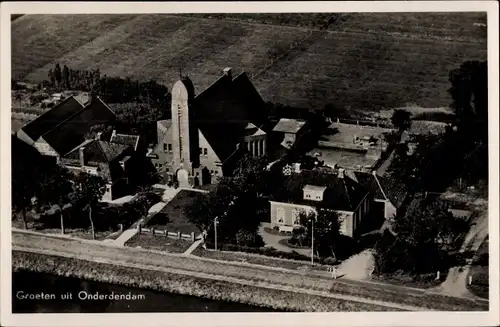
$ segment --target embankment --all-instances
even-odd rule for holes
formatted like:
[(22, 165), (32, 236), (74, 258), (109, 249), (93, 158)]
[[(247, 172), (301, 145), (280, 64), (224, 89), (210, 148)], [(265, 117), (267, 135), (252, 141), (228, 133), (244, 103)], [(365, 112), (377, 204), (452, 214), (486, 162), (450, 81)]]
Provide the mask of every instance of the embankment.
[(260, 286), (258, 281), (251, 285), (244, 285), (230, 282), (169, 273), (161, 271), (133, 268), (64, 257), (37, 254), (20, 251), (13, 251), (12, 256), (13, 272), (22, 270), (52, 274), (58, 276), (71, 277), (100, 282), (115, 284), (128, 287), (140, 288), (177, 294), (189, 295), (207, 299), (241, 303), (250, 305), (270, 308), (282, 311), (331, 312), (338, 311), (395, 311), (396, 309), (378, 305), (331, 298)]

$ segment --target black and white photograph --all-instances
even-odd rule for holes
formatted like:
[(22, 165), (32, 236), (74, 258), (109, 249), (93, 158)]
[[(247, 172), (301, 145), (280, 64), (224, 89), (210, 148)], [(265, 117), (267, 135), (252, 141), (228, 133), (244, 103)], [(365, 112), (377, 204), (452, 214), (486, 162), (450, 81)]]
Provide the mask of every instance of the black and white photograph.
[[(498, 291), (498, 203), (498, 143), (498, 42), (498, 11), (498, 2), (461, 1), (453, 6), (443, 0), (420, 11), (410, 2), (400, 2), (394, 12), (386, 2), (366, 12), (368, 3), (340, 7), (341, 2), (323, 3), (323, 10), (312, 10), (306, 2), (301, 13), (279, 3), (249, 4), (248, 10), (223, 9), (230, 3), (214, 3), (203, 12), (201, 3), (187, 3), (164, 10), (130, 4), (128, 8), (111, 12), (63, 3), (36, 4), (41, 11), (2, 4), (2, 287), (2, 317), (7, 327), (18, 316), (38, 315), (28, 326), (37, 326), (47, 314), (78, 314), (80, 324), (91, 314), (118, 314), (127, 324), (127, 314), (154, 313), (232, 313), (232, 325), (250, 323), (243, 318), (258, 312), (265, 326), (267, 316), (307, 313), (377, 312), (387, 314), (409, 312), (478, 313), (498, 324)], [(399, 326), (419, 324), (418, 319), (400, 316)], [(197, 326), (221, 325), (219, 318), (198, 321)], [(296, 316), (303, 327), (314, 323)], [(178, 323), (165, 316), (158, 323)]]

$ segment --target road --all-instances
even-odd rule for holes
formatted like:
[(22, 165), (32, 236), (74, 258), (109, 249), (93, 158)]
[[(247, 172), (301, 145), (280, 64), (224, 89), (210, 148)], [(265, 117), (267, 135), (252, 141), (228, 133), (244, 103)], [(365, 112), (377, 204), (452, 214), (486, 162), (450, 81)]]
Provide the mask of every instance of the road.
[(246, 263), (230, 262), (143, 249), (114, 246), (108, 243), (44, 235), (37, 233), (21, 231), (13, 231), (12, 240), (13, 250), (23, 251), (68, 257), (117, 265), (140, 267), (144, 269), (165, 271), (169, 270), (175, 273), (188, 275), (201, 274), (206, 278), (210, 278), (236, 281), (257, 281), (264, 287), (274, 288), (293, 289), (297, 292), (307, 293), (320, 291), (330, 297), (375, 304), (406, 310), (445, 310), (449, 311), (460, 310), (488, 310), (488, 301), (471, 300), (446, 296), (394, 285), (338, 279), (334, 280), (325, 276), (318, 276), (311, 272), (301, 272), (282, 268), (259, 266)]

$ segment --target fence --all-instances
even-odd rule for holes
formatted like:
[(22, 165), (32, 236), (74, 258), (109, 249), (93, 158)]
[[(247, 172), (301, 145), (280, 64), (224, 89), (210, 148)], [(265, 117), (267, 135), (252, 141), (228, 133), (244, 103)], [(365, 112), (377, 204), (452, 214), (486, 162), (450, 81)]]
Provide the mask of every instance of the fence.
[(166, 228), (165, 230), (153, 228), (144, 228), (140, 223), (137, 227), (139, 235), (140, 234), (148, 234), (153, 236), (157, 235), (160, 236), (173, 238), (178, 239), (191, 240), (189, 241), (195, 242), (196, 238), (194, 231), (189, 234), (184, 234), (179, 231), (175, 232), (169, 231)]

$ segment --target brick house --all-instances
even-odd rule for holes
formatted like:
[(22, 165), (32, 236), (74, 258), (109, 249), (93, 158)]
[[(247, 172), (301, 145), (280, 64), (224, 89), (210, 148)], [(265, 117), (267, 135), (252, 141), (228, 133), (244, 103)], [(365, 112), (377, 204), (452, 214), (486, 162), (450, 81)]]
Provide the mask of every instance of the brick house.
[(270, 208), (271, 224), (285, 230), (291, 230), (295, 226), (301, 225), (299, 219), (302, 212), (309, 213), (316, 212), (317, 208), (322, 208), (335, 211), (339, 214), (342, 220), (340, 232), (348, 237), (356, 237), (359, 227), (371, 209), (371, 198), (369, 193), (366, 189), (351, 178), (340, 169), (337, 174), (333, 174), (321, 185), (307, 184), (303, 187), (301, 192), (294, 192), (294, 194), (280, 194), (270, 202)]
[(233, 79), (230, 68), (225, 68), (222, 76), (209, 87), (195, 97), (193, 84), (187, 77), (175, 83), (172, 90), (171, 119), (157, 121), (157, 145), (147, 154), (151, 161), (165, 181), (177, 181), (182, 185), (202, 185), (214, 183), (220, 176), (230, 175), (236, 163), (244, 154), (249, 152), (254, 156), (262, 156), (266, 154), (267, 140), (267, 134), (262, 127), (267, 117), (263, 109), (265, 104), (245, 73), (240, 74)]

